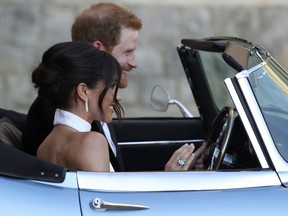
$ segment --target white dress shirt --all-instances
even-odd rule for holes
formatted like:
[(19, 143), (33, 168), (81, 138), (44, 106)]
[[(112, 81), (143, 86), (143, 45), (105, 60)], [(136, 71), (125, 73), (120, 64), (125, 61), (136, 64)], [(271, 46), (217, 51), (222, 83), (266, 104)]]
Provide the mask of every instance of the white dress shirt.
[(101, 122), (102, 127), (106, 137), (111, 148), (115, 156), (116, 157), (117, 157), (116, 148), (114, 143), (111, 137), (111, 134), (109, 129), (107, 123), (103, 122)]

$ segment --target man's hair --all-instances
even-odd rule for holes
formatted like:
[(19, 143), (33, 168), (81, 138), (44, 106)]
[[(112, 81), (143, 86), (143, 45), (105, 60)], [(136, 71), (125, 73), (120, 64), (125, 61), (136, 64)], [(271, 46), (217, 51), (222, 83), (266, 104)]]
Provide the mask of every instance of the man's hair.
[(142, 27), (142, 22), (135, 14), (128, 10), (113, 3), (101, 3), (97, 4), (94, 4), (85, 10), (76, 18), (71, 30), (72, 38), (73, 41), (81, 41), (85, 42), (92, 43), (97, 40), (101, 41), (107, 50), (112, 50), (119, 42), (121, 34), (121, 28), (129, 28), (139, 31)]

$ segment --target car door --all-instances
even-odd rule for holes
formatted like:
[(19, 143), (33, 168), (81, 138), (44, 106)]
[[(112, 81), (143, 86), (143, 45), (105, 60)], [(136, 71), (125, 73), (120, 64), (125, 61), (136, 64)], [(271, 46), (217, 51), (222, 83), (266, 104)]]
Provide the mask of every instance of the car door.
[(282, 186), (276, 173), (271, 170), (263, 170), (261, 171), (241, 171), (211, 172), (207, 171), (201, 172), (141, 172), (119, 173), (95, 173), (79, 172), (78, 175), (79, 192), (81, 207), (83, 215), (143, 215), (147, 216), (156, 215), (231, 215), (276, 215), (286, 215), (285, 207), (288, 196), (288, 189)]
[(193, 143), (198, 146), (202, 143), (204, 135), (204, 129), (202, 121), (200, 117), (188, 118), (177, 118), (173, 117), (169, 118), (132, 118), (124, 119), (119, 127), (115, 126), (116, 135), (122, 154), (126, 171), (164, 170), (165, 163), (169, 160), (175, 150), (186, 143)]

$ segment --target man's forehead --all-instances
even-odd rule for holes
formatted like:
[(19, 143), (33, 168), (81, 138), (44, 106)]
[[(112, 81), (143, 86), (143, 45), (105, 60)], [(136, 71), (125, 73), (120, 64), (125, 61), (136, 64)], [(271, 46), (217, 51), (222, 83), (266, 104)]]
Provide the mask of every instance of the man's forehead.
[(133, 50), (137, 47), (138, 41), (138, 34), (139, 34), (138, 30), (136, 30), (129, 28), (123, 28), (122, 27), (121, 34), (119, 42), (114, 48), (120, 48), (129, 50)]

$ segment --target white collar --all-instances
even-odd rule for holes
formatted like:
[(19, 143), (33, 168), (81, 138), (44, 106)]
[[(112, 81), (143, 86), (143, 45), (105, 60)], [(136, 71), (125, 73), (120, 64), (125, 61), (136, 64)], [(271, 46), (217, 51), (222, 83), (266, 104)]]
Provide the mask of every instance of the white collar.
[(91, 124), (85, 120), (78, 116), (70, 112), (64, 110), (58, 109), (56, 109), (54, 117), (54, 120), (53, 125), (65, 125), (70, 127), (80, 132), (87, 132), (91, 130)]

